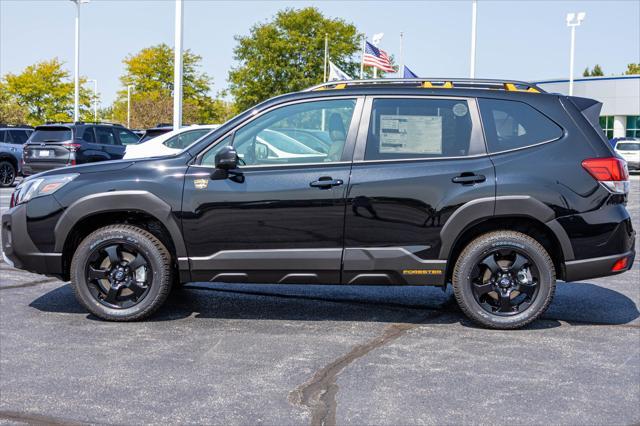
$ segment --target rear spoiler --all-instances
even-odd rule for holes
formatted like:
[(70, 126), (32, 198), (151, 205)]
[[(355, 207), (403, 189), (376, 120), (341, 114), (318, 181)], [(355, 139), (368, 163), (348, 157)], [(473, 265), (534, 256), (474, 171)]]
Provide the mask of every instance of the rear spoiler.
[(567, 97), (582, 114), (596, 131), (600, 135), (606, 140), (606, 137), (603, 130), (600, 125), (599, 120), (600, 115), (603, 104), (600, 102), (593, 99), (573, 96), (569, 96)]

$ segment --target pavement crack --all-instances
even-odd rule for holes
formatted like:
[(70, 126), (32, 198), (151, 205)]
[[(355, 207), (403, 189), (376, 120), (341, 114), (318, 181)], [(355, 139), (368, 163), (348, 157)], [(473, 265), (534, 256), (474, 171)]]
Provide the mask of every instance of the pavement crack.
[(337, 395), (338, 391), (337, 378), (343, 370), (356, 361), (374, 350), (382, 347), (396, 340), (424, 323), (447, 313), (447, 309), (431, 312), (417, 321), (409, 323), (393, 323), (384, 328), (381, 334), (362, 344), (356, 345), (348, 352), (316, 372), (311, 379), (290, 392), (288, 400), (292, 404), (307, 409), (311, 412), (311, 426), (332, 426), (336, 424)]

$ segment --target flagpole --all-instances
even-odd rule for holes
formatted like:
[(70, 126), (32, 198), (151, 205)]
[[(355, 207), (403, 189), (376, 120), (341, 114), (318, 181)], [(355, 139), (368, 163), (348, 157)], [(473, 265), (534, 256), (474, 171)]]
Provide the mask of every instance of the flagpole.
[(403, 77), (404, 60), (403, 55), (403, 32), (400, 32), (400, 61), (398, 73), (398, 77), (401, 78)]
[(327, 82), (327, 69), (328, 49), (328, 35), (329, 34), (325, 33), (324, 61), (323, 74), (323, 82)]
[(365, 42), (366, 38), (365, 34), (362, 34), (362, 47), (361, 58), (360, 75), (360, 79), (364, 79), (364, 62), (365, 46)]

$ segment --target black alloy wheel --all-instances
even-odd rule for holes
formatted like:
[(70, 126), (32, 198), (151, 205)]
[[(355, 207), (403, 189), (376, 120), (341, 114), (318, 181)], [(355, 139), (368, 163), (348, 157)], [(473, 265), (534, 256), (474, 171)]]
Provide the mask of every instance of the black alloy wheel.
[(14, 167), (10, 162), (6, 161), (0, 161), (0, 187), (7, 187), (12, 186), (14, 182), (16, 177), (16, 171)]
[(497, 315), (505, 316), (514, 315), (522, 312), (530, 306), (538, 295), (539, 272), (536, 266), (527, 255), (514, 248), (493, 250), (478, 262), (472, 274), (471, 286), (475, 300), (488, 312)]
[(101, 303), (111, 308), (122, 309), (130, 308), (140, 302), (146, 296), (150, 289), (153, 273), (149, 261), (135, 246), (126, 242), (117, 242), (109, 241), (105, 245), (96, 247), (90, 255), (86, 270), (86, 279), (89, 285), (89, 289), (94, 298)]

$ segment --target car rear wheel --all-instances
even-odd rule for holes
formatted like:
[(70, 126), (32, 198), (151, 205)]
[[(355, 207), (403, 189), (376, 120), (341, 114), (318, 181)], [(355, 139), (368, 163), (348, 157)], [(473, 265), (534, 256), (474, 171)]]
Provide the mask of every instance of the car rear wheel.
[(112, 225), (97, 230), (85, 238), (78, 247), (73, 257), (71, 267), (71, 283), (75, 294), (80, 303), (93, 314), (103, 319), (117, 321), (132, 321), (146, 318), (159, 308), (165, 301), (171, 289), (172, 277), (171, 255), (164, 245), (152, 234), (140, 228), (129, 225)]
[(515, 329), (530, 323), (544, 313), (553, 298), (556, 281), (554, 265), (546, 250), (538, 241), (522, 233), (510, 231), (498, 231), (483, 235), (475, 239), (463, 250), (456, 263), (453, 274), (453, 282), (454, 294), (461, 309), (470, 319), (486, 327), (500, 329)]
[(13, 185), (15, 181), (16, 175), (16, 170), (12, 163), (8, 161), (4, 160), (0, 160), (0, 187), (9, 187)]

